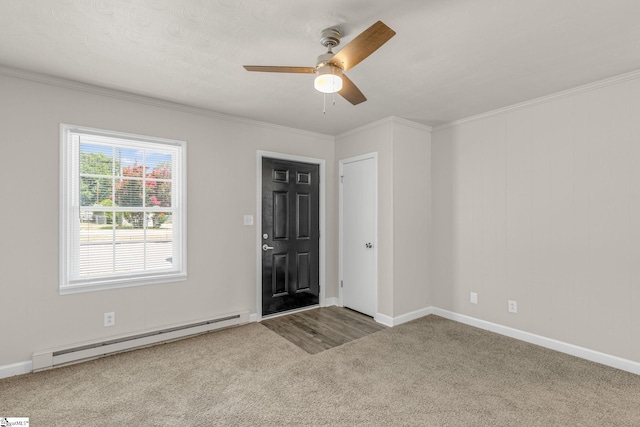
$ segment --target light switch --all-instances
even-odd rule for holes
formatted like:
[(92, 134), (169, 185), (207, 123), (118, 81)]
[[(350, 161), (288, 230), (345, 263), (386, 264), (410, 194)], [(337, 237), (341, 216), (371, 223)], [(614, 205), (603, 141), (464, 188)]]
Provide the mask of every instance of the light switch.
[(254, 225), (254, 219), (253, 215), (244, 215), (244, 225), (246, 226), (250, 226)]

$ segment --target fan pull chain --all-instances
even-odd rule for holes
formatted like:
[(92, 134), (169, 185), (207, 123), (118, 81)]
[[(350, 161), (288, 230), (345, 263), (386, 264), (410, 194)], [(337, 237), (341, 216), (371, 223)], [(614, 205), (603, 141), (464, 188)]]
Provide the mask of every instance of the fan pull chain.
[[(323, 93), (323, 114), (326, 115), (326, 93)], [(336, 105), (335, 97), (335, 93), (332, 93), (332, 105)]]

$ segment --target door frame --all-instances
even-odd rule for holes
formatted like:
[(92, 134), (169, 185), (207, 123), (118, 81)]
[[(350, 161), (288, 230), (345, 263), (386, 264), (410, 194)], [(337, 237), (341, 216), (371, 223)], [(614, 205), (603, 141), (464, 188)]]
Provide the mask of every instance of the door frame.
[(320, 229), (319, 244), (319, 304), (303, 308), (270, 315), (268, 317), (273, 317), (294, 312), (307, 310), (313, 308), (326, 306), (325, 295), (325, 271), (326, 267), (325, 260), (325, 201), (326, 203), (325, 193), (326, 161), (323, 159), (273, 152), (258, 150), (257, 155), (256, 179), (257, 183), (256, 200), (256, 242), (255, 246), (256, 250), (256, 319), (259, 323), (262, 319), (262, 233), (262, 159), (265, 157), (288, 161), (301, 162), (319, 165), (320, 182), (319, 183), (319, 225)]
[(352, 163), (358, 161), (373, 159), (374, 163), (374, 174), (375, 178), (373, 183), (374, 187), (374, 212), (373, 255), (375, 305), (376, 317), (378, 313), (378, 205), (378, 152), (373, 152), (357, 156), (339, 160), (339, 177), (338, 175), (339, 194), (339, 263), (338, 267), (339, 271), (339, 306), (343, 307), (343, 289), (342, 285), (343, 277), (343, 258), (344, 254), (343, 243), (344, 226), (343, 213), (343, 189), (342, 180), (344, 165), (347, 163)]

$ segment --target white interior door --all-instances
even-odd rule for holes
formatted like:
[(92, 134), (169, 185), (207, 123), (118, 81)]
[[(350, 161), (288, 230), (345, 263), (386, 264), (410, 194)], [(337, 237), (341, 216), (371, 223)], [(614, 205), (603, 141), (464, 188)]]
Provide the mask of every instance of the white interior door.
[(375, 155), (369, 155), (340, 161), (340, 173), (341, 177), (340, 192), (340, 221), (341, 295), (342, 305), (373, 317), (377, 310), (376, 255), (376, 221), (377, 203), (376, 199), (377, 177), (377, 159)]

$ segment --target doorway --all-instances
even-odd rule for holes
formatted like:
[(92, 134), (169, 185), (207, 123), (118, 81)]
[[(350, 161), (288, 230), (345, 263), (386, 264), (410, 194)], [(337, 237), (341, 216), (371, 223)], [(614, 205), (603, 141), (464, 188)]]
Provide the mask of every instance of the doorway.
[(324, 164), (321, 160), (263, 152), (258, 152), (258, 211), (259, 215), (257, 243), (258, 251), (258, 289), (257, 310), (258, 318), (324, 305), (323, 279), (324, 259), (324, 240), (321, 233), (324, 222), (321, 208), (324, 203), (324, 192), (321, 180)]
[(340, 225), (340, 297), (341, 305), (375, 318), (377, 310), (377, 152), (365, 155), (351, 158), (340, 161), (339, 221)]

